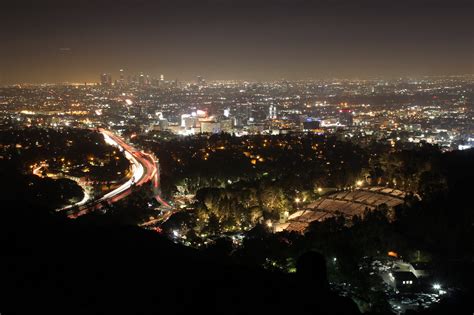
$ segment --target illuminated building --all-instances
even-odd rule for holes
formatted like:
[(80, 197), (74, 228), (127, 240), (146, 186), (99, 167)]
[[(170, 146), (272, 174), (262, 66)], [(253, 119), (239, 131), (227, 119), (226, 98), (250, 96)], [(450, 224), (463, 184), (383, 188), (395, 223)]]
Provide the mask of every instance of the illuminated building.
[(200, 125), (201, 127), (201, 133), (220, 133), (221, 129), (221, 125), (219, 122), (213, 121), (201, 121)]
[(348, 126), (352, 126), (353, 124), (353, 114), (352, 110), (346, 109), (343, 109), (339, 110), (339, 122), (341, 125)]
[(112, 84), (112, 76), (110, 74), (104, 73), (100, 75), (100, 81), (102, 86), (111, 86)]
[(276, 119), (277, 117), (277, 111), (276, 106), (272, 104), (271, 106), (270, 104), (269, 110), (269, 114), (268, 118), (271, 119)]

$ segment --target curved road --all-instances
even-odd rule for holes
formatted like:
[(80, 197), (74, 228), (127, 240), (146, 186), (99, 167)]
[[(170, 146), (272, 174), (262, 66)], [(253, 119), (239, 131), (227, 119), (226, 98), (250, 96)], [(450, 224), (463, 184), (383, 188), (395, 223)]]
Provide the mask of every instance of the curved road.
[[(159, 175), (156, 161), (152, 155), (138, 151), (138, 150), (126, 143), (119, 137), (110, 131), (100, 128), (98, 132), (102, 133), (107, 143), (116, 147), (123, 151), (127, 159), (130, 161), (133, 175), (129, 180), (120, 186), (101, 197), (79, 208), (79, 211), (69, 214), (68, 217), (72, 218), (76, 218), (93, 210), (101, 208), (104, 202), (114, 203), (131, 194), (133, 185), (140, 186), (151, 181), (156, 193), (159, 186)], [(157, 194), (154, 198), (163, 205), (170, 208), (172, 207)]]

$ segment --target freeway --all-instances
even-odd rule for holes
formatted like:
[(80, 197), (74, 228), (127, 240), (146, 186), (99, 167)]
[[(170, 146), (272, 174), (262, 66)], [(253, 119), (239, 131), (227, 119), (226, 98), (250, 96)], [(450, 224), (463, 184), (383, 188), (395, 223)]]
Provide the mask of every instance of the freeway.
[[(131, 162), (132, 176), (127, 181), (118, 187), (99, 198), (80, 207), (79, 211), (69, 214), (68, 217), (72, 218), (76, 218), (91, 211), (101, 208), (103, 203), (113, 203), (122, 199), (131, 194), (133, 186), (141, 186), (149, 182), (151, 182), (156, 193), (159, 186), (159, 175), (156, 160), (149, 154), (141, 152), (125, 142), (119, 137), (110, 131), (100, 128), (99, 127), (99, 132), (103, 134), (106, 143), (116, 147), (123, 151), (126, 157)], [(157, 194), (155, 197), (156, 200), (166, 207), (170, 208), (172, 207)]]

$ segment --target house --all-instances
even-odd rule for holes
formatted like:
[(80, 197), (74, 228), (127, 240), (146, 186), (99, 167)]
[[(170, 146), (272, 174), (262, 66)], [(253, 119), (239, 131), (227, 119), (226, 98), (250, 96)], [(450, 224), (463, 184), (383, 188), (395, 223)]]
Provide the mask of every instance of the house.
[(397, 290), (401, 292), (410, 292), (414, 290), (418, 285), (418, 280), (416, 276), (410, 271), (398, 271), (392, 273), (393, 284), (396, 290)]
[(432, 266), (428, 263), (421, 262), (417, 262), (415, 263), (411, 263), (412, 268), (411, 270), (415, 275), (418, 278), (425, 278), (430, 276), (432, 272), (431, 267)]

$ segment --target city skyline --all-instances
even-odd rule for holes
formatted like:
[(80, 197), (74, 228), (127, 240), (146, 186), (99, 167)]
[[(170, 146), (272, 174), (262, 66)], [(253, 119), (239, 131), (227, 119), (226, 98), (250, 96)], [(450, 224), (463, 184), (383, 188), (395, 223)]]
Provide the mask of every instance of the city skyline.
[(113, 313), (115, 308), (142, 314), (276, 314), (417, 315), (472, 314), (474, 214), (472, 195), (474, 171), (474, 0), (24, 0), (2, 2), (0, 9), (0, 210), (0, 288), (3, 292), (0, 311), (30, 314), (29, 307), (41, 313)]
[(473, 23), (469, 15), (473, 5), (468, 1), (401, 1), (388, 3), (365, 0), (356, 5), (348, 1), (258, 1), (152, 1), (86, 1), (79, 4), (66, 1), (47, 0), (41, 3), (31, 2), (28, 6), (11, 3), (6, 5), (0, 13), (0, 38), (5, 48), (0, 51), (0, 84), (29, 83), (98, 82), (98, 73), (109, 72), (116, 76), (122, 67), (129, 73), (147, 73), (158, 76), (163, 73), (168, 79), (193, 80), (198, 74), (210, 80), (242, 80), (257, 81), (342, 78), (357, 78), (473, 74)]

